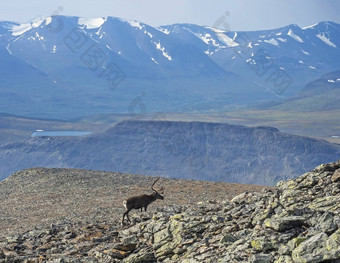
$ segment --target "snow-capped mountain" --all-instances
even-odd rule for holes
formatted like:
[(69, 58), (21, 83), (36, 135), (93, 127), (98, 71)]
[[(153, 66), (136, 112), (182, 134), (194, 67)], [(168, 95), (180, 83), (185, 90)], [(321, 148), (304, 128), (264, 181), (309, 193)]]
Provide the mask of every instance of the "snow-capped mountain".
[[(252, 79), (256, 82), (270, 89), (271, 76), (275, 70), (279, 70), (287, 74), (287, 81), (291, 80), (291, 84), (284, 92), (287, 96), (295, 93), (306, 84), (306, 80), (310, 80), (315, 79), (315, 75), (320, 76), (325, 73), (339, 68), (340, 25), (332, 22), (322, 22), (308, 27), (301, 28), (296, 25), (291, 25), (281, 28), (270, 30), (246, 32), (240, 32), (226, 31), (214, 28), (187, 24), (179, 24), (161, 27), (163, 31), (173, 35), (184, 42), (194, 43), (213, 60), (224, 69)], [(201, 41), (195, 41), (198, 37)]]
[[(304, 29), (294, 25), (272, 30), (247, 32), (235, 32), (204, 26), (188, 24), (177, 24), (155, 28), (140, 22), (111, 17), (95, 18), (86, 18), (59, 16), (51, 16), (26, 23), (0, 22), (0, 94), (0, 112), (5, 112), (40, 117), (50, 117), (67, 118), (99, 113), (126, 112), (134, 113), (154, 111), (216, 111), (225, 110), (231, 107), (247, 106), (279, 99), (295, 94), (308, 82), (325, 73), (338, 69), (340, 65), (340, 25), (330, 22), (322, 22)], [(14, 103), (20, 101), (19, 105)]]

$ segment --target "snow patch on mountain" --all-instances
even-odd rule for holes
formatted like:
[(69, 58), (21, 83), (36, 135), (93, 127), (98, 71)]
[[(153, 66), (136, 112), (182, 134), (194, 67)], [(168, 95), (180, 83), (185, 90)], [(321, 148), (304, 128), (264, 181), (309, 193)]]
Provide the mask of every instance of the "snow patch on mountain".
[(313, 28), (319, 24), (317, 23), (315, 23), (315, 24), (304, 27), (302, 27), (303, 30), (310, 29), (308, 28)]
[(264, 40), (264, 42), (271, 44), (275, 46), (279, 46), (279, 44), (275, 39), (271, 38), (270, 40)]
[(237, 32), (234, 32), (234, 35), (233, 40), (235, 40), (238, 34)]
[(94, 33), (99, 36), (100, 39), (104, 36), (102, 35), (106, 33), (104, 31), (102, 34), (101, 30), (102, 32), (103, 27), (99, 27), (99, 29)]
[(10, 47), (10, 43), (9, 43), (6, 48), (7, 48), (8, 52), (12, 55), (12, 53), (9, 48)]
[(99, 17), (100, 18), (79, 18), (78, 20), (78, 24), (82, 26), (86, 26), (87, 29), (93, 29), (101, 27), (104, 22), (105, 22), (107, 18), (103, 18)]
[(47, 17), (45, 20), (45, 24), (46, 26), (50, 24), (52, 21), (52, 17)]
[(45, 22), (45, 18), (37, 18), (39, 19), (32, 20), (31, 23), (32, 27), (39, 27), (43, 22), (44, 20)]
[(153, 36), (149, 31), (148, 33), (145, 29), (144, 34), (150, 35), (148, 36), (151, 38), (153, 38)]
[(158, 30), (163, 33), (168, 35), (169, 33), (170, 35), (170, 31), (168, 29), (164, 28), (155, 28)]
[(25, 24), (13, 25), (13, 26), (11, 30), (12, 30), (12, 35), (15, 36), (19, 36), (21, 35), (32, 28), (32, 25), (29, 23), (23, 23)]
[(325, 43), (330, 46), (336, 48), (336, 45), (329, 40), (331, 39), (327, 38), (324, 34), (317, 34), (316, 36)]
[(300, 38), (300, 37), (295, 34), (294, 33), (292, 30), (291, 28), (287, 34), (289, 36), (295, 40), (301, 43), (305, 42)]
[(139, 28), (141, 31), (143, 29), (144, 25), (141, 25), (140, 22), (133, 20), (126, 20), (126, 22), (127, 22), (133, 27)]
[(301, 50), (302, 53), (306, 55), (310, 55), (310, 53), (304, 50)]
[(154, 63), (159, 64), (152, 56), (151, 59)]
[(154, 44), (155, 44), (157, 49), (161, 51), (162, 51), (162, 55), (168, 59), (169, 61), (172, 60), (172, 57), (166, 52), (164, 47), (161, 46), (160, 42), (156, 43), (155, 41)]
[(37, 39), (41, 41), (42, 40), (44, 40), (44, 37), (39, 35), (37, 31), (36, 34), (35, 34)]
[(210, 55), (214, 54), (214, 51), (210, 51), (209, 49), (203, 52), (206, 53), (204, 54)]
[(239, 46), (239, 44), (235, 42), (232, 38), (228, 37), (226, 34), (222, 33), (217, 33), (216, 31), (216, 34), (220, 41), (226, 44), (226, 45), (230, 47), (234, 47)]
[(330, 83), (333, 83), (340, 82), (340, 78), (338, 78), (335, 80), (331, 79), (327, 81)]
[(285, 39), (280, 37), (276, 39), (280, 40), (279, 41), (283, 42), (287, 42), (287, 39)]
[(226, 33), (227, 31), (220, 29), (212, 27), (206, 27), (204, 28), (209, 29), (216, 33)]
[(329, 82), (333, 83), (340, 82), (340, 79), (338, 78), (336, 79), (332, 79), (326, 80)]
[(212, 30), (221, 42), (225, 43), (226, 45), (230, 47), (235, 47), (240, 45), (238, 43), (234, 41), (237, 36), (237, 32), (235, 32), (233, 38), (230, 38), (230, 37), (226, 35), (227, 31), (216, 28), (210, 27), (204, 27), (211, 30)]
[(219, 45), (218, 43), (217, 45), (215, 38), (214, 40), (210, 34), (206, 33), (207, 34), (202, 35), (204, 34), (194, 34), (197, 36), (204, 42), (209, 45), (213, 44), (211, 45), (218, 47)]

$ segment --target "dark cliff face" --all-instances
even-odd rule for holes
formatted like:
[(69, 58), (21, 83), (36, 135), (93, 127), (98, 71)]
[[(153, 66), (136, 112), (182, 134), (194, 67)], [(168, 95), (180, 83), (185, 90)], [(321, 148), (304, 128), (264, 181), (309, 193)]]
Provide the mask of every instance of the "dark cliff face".
[(322, 163), (334, 161), (340, 158), (340, 146), (319, 140), (283, 133), (274, 128), (260, 127), (255, 128), (243, 126), (213, 123), (193, 122), (141, 121), (124, 121), (103, 133), (79, 138), (56, 138), (42, 137), (33, 138), (22, 143), (10, 144), (0, 148), (0, 165), (3, 178), (16, 170), (33, 166), (68, 167), (114, 171), (181, 178), (272, 185), (281, 180), (295, 177)]

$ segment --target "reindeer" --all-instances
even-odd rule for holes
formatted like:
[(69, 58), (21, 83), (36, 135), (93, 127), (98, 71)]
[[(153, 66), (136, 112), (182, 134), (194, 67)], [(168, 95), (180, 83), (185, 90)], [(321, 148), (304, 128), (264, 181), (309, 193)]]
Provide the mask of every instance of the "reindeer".
[(164, 194), (164, 189), (162, 186), (160, 190), (156, 190), (154, 187), (155, 183), (161, 178), (157, 178), (153, 183), (151, 187), (151, 188), (154, 192), (153, 193), (149, 195), (147, 194), (143, 194), (138, 196), (134, 196), (127, 199), (123, 201), (123, 205), (125, 206), (126, 210), (124, 214), (123, 213), (122, 223), (124, 226), (124, 220), (125, 216), (126, 216), (129, 222), (130, 224), (131, 222), (128, 215), (128, 213), (133, 209), (138, 209), (140, 208), (142, 213), (143, 206), (145, 211), (147, 211), (147, 206), (153, 202), (158, 199), (163, 200), (164, 198), (165, 197), (160, 194)]

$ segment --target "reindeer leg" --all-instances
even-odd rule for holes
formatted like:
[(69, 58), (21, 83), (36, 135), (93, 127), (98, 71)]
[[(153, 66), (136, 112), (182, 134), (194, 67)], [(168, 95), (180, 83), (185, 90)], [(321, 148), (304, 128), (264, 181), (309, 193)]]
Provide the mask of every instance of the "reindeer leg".
[(124, 212), (122, 220), (122, 225), (124, 225), (124, 219), (127, 213), (127, 212), (128, 211)]
[(123, 215), (122, 223), (124, 226), (124, 221), (125, 215), (127, 218), (129, 223), (131, 223), (131, 221), (128, 214), (131, 210), (127, 210)]
[(125, 214), (124, 212), (122, 219), (122, 225), (124, 225), (124, 222)]
[(128, 213), (126, 215), (129, 222), (131, 225), (131, 221), (128, 214)]

